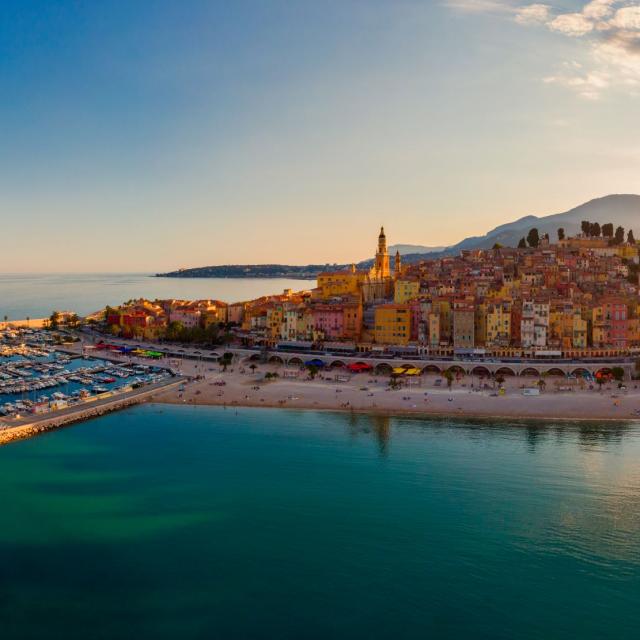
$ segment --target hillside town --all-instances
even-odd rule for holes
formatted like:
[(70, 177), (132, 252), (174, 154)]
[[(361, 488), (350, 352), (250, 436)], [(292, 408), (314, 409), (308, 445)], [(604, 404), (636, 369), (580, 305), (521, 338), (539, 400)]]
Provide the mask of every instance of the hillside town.
[(101, 318), (110, 335), (150, 340), (168, 340), (213, 344), (231, 342), (268, 348), (299, 349), (321, 348), (357, 352), (393, 351), (438, 356), (483, 354), (498, 357), (614, 357), (640, 347), (639, 247), (630, 230), (584, 221), (581, 233), (566, 238), (562, 228), (553, 239), (532, 228), (515, 249), (498, 245), (490, 249), (462, 251), (459, 255), (426, 260), (405, 266), (399, 253), (390, 257), (383, 227), (380, 231), (373, 265), (369, 270), (350, 269), (319, 274), (316, 288), (232, 303), (215, 300), (133, 300), (117, 308), (107, 308)]

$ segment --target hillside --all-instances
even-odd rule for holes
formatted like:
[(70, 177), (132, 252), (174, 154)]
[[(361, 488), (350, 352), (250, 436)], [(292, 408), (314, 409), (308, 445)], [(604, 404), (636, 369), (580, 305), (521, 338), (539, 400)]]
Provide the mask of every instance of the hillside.
[[(586, 220), (602, 224), (610, 222), (617, 226), (623, 226), (625, 230), (634, 229), (636, 237), (640, 237), (640, 195), (628, 194), (614, 194), (592, 200), (565, 212), (543, 216), (528, 215), (496, 227), (483, 236), (474, 236), (468, 237), (449, 247), (429, 247), (420, 245), (400, 244), (393, 245), (388, 249), (392, 255), (399, 249), (405, 263), (413, 263), (424, 259), (456, 254), (465, 249), (488, 249), (498, 243), (504, 246), (517, 246), (518, 242), (531, 228), (536, 227), (541, 235), (547, 233), (555, 240), (558, 228), (564, 228), (566, 235), (574, 235), (580, 231), (581, 221)], [(157, 275), (163, 277), (195, 278), (200, 277), (260, 277), (314, 279), (320, 271), (347, 269), (347, 264), (303, 265), (271, 265), (225, 265), (201, 267), (171, 272)], [(374, 261), (370, 258), (357, 263), (358, 268), (368, 268)]]

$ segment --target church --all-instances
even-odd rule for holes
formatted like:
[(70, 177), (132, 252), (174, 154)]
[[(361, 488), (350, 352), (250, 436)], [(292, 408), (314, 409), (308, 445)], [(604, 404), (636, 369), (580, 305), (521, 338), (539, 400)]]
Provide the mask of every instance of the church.
[(390, 260), (384, 228), (382, 226), (378, 239), (377, 249), (372, 267), (368, 270), (357, 270), (355, 264), (352, 264), (350, 269), (345, 271), (325, 272), (318, 275), (317, 285), (321, 298), (326, 299), (334, 297), (351, 296), (358, 297), (363, 304), (386, 301), (393, 298), (395, 280), (401, 275), (401, 260), (399, 252), (396, 252), (394, 270), (391, 270)]
[(394, 270), (392, 274), (390, 263), (390, 258), (387, 247), (386, 236), (382, 226), (378, 238), (378, 245), (373, 265), (369, 271), (368, 275), (362, 286), (362, 294), (364, 303), (387, 300), (393, 297), (394, 289), (394, 282), (401, 272), (401, 258), (399, 252), (396, 252)]

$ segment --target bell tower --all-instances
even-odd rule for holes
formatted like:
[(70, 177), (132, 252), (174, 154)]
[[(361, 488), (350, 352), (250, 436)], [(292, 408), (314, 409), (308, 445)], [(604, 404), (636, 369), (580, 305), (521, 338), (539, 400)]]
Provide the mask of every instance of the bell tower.
[(390, 276), (390, 264), (389, 255), (387, 250), (386, 237), (383, 226), (381, 228), (378, 240), (378, 248), (375, 259), (374, 271), (377, 278), (386, 278)]
[(378, 239), (378, 254), (387, 254), (386, 236), (384, 231), (384, 227), (381, 227), (380, 233)]

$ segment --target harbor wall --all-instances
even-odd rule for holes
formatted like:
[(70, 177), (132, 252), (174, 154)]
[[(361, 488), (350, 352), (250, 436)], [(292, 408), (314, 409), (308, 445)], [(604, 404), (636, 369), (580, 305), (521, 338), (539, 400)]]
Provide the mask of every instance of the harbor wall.
[(166, 384), (162, 384), (145, 390), (135, 391), (120, 397), (116, 397), (92, 403), (88, 406), (84, 405), (61, 410), (57, 415), (48, 414), (39, 419), (35, 419), (30, 422), (13, 426), (7, 426), (0, 430), (0, 446), (31, 437), (78, 422), (83, 421), (115, 411), (127, 408), (150, 399), (154, 394), (185, 383), (185, 378), (181, 377)]

